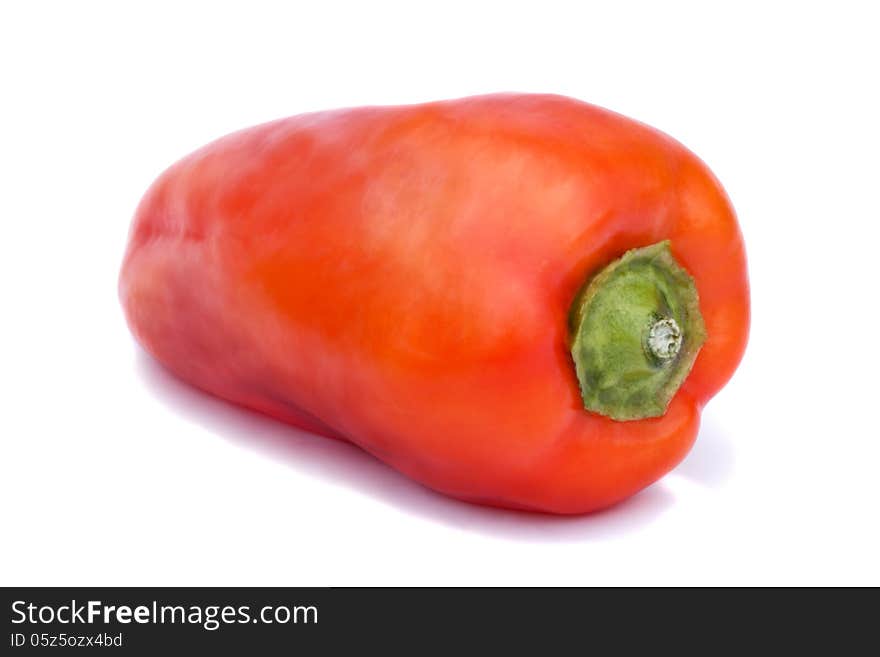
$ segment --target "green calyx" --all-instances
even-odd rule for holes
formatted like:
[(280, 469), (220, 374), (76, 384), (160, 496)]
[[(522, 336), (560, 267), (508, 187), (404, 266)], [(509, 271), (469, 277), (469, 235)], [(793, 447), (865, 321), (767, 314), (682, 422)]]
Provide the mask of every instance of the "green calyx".
[(575, 298), (570, 311), (571, 349), (585, 409), (618, 420), (634, 420), (662, 416), (675, 393), (689, 373), (706, 336), (694, 280), (675, 260), (670, 250), (670, 242), (666, 240), (650, 246), (631, 250), (596, 274)]

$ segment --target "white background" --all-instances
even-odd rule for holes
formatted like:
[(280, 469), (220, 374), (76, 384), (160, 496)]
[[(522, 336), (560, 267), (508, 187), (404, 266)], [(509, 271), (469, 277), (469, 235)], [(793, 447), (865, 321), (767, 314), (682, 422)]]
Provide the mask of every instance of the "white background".
[[(878, 313), (880, 189), (877, 19), (868, 3), (626, 3), (542, 2), (530, 3), (312, 3), (4, 2), (0, 11), (0, 386), (0, 583), (7, 585), (814, 584), (880, 584), (878, 521), (880, 317)], [(738, 211), (748, 248), (753, 295), (752, 335), (746, 357), (730, 385), (707, 407), (698, 443), (679, 469), (625, 504), (592, 516), (561, 519), (468, 506), (429, 492), (352, 447), (312, 436), (208, 398), (171, 378), (139, 351), (126, 329), (116, 296), (116, 279), (131, 215), (146, 186), (171, 162), (220, 134), (277, 117), (338, 106), (414, 102), (503, 90), (558, 92), (608, 107), (670, 132), (708, 162), (725, 185)]]

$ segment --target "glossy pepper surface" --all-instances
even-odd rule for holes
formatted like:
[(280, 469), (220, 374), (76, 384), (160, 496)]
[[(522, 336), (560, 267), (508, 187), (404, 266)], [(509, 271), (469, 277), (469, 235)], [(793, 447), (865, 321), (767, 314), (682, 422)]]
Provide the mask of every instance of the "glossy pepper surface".
[(708, 168), (678, 142), (647, 126), (595, 106), (559, 96), (501, 94), (409, 106), (346, 109), (302, 115), (243, 130), (208, 145), (170, 167), (150, 188), (136, 211), (120, 279), (120, 295), (130, 327), (141, 345), (178, 376), (206, 391), (318, 434), (349, 440), (416, 480), (455, 498), (492, 505), (560, 513), (585, 513), (622, 500), (658, 479), (685, 457), (697, 434), (701, 408), (730, 378), (745, 348), (750, 317), (744, 245), (731, 204)]

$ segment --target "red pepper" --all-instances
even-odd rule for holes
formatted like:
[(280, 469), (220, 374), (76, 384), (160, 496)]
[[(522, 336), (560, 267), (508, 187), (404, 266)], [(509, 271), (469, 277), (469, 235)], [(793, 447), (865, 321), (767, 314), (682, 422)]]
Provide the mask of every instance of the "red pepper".
[(616, 503), (658, 479), (682, 460), (696, 438), (701, 408), (733, 374), (747, 342), (749, 300), (744, 247), (732, 207), (716, 179), (694, 155), (668, 136), (614, 113), (562, 96), (501, 94), (403, 107), (371, 107), (306, 114), (247, 129), (214, 142), (173, 165), (151, 187), (137, 210), (120, 279), (120, 295), (132, 330), (143, 347), (179, 376), (206, 391), (319, 434), (350, 440), (407, 475), (443, 493), (472, 502), (561, 513), (583, 513)]

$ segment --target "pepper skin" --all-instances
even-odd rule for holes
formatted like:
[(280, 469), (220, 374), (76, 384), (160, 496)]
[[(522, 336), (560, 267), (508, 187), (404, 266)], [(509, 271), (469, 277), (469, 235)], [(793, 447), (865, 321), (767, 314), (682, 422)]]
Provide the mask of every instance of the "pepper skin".
[[(136, 212), (120, 277), (120, 296), (130, 327), (140, 344), (177, 376), (213, 394), (323, 436), (349, 440), (418, 482), (455, 498), (488, 505), (569, 514), (590, 512), (623, 500), (660, 478), (683, 459), (696, 437), (701, 409), (732, 375), (745, 349), (749, 319), (749, 297), (744, 246), (732, 207), (720, 185), (702, 162), (672, 138), (620, 115), (569, 98), (547, 95), (498, 94), (410, 106), (354, 108), (301, 115), (237, 132), (200, 149), (167, 169), (147, 192)], [(595, 274), (629, 250), (667, 241), (675, 260), (694, 280), (707, 336), (687, 376), (659, 417), (621, 421), (585, 409), (572, 357), (569, 317), (574, 299)]]

